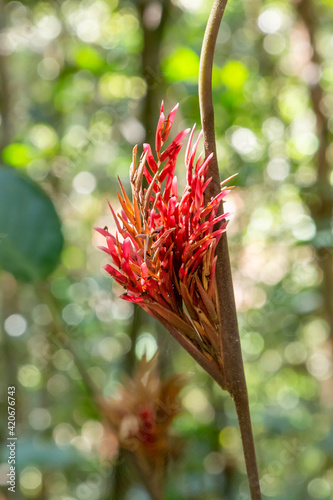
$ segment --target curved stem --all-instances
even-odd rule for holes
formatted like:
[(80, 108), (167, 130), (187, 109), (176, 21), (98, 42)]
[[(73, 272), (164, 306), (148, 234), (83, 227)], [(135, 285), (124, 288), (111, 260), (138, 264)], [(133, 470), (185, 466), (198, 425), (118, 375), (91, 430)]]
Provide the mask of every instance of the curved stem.
[(214, 110), (212, 92), (212, 81), (213, 61), (217, 37), (222, 18), (227, 4), (227, 0), (215, 0), (208, 20), (203, 40), (200, 58), (199, 79), (199, 97), (200, 113), (202, 125), (205, 153), (206, 157), (211, 153), (215, 153), (210, 163), (209, 170), (207, 174), (207, 178), (212, 176), (212, 180), (205, 193), (208, 200), (213, 194), (213, 192), (220, 193), (220, 182), (217, 158), (214, 124)]
[[(230, 262), (226, 233), (224, 233), (217, 248), (217, 258), (216, 279), (218, 291), (220, 334), (226, 387), (234, 400), (238, 417), (242, 440), (247, 473), (252, 500), (261, 500), (261, 495), (252, 428), (249, 406), (247, 389), (241, 350)], [(205, 156), (214, 153), (207, 176), (213, 178), (205, 193), (206, 201), (220, 192), (220, 179), (216, 151), (213, 99), (212, 94), (212, 80), (213, 60), (217, 36), (226, 5), (227, 0), (215, 0), (212, 9), (207, 25), (204, 37), (200, 61), (199, 80), (199, 99), (205, 150)], [(221, 206), (221, 214), (223, 210)]]

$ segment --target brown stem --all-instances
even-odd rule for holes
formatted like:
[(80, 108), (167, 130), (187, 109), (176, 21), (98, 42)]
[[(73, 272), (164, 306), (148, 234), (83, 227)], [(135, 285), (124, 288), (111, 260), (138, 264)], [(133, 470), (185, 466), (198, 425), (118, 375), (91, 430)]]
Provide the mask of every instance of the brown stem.
[(256, 456), (253, 435), (250, 412), (247, 393), (246, 393), (233, 396), (240, 428), (247, 474), (250, 488), (251, 498), (253, 500), (260, 500), (262, 499), (259, 479), (256, 460)]
[(227, 0), (215, 0), (208, 20), (201, 49), (199, 75), (199, 101), (205, 151), (206, 157), (212, 152), (214, 155), (210, 163), (209, 170), (207, 174), (207, 178), (212, 176), (212, 180), (206, 190), (206, 197), (209, 199), (216, 194), (220, 192), (220, 181), (216, 149), (214, 117), (214, 110), (212, 92), (212, 77), (213, 61), (217, 37), (222, 18), (227, 4)]
[[(217, 248), (217, 259), (216, 279), (218, 290), (219, 313), (223, 362), (227, 389), (234, 400), (238, 417), (242, 440), (247, 472), (252, 500), (261, 500), (261, 495), (249, 406), (246, 382), (242, 357), (232, 278), (227, 239), (226, 234), (224, 233)], [(206, 201), (220, 192), (220, 179), (216, 151), (213, 99), (212, 94), (212, 80), (213, 60), (217, 36), (226, 5), (227, 0), (215, 0), (212, 9), (207, 25), (204, 37), (200, 61), (199, 80), (199, 99), (205, 150), (206, 157), (213, 152), (212, 159), (207, 176), (213, 178), (206, 192)]]

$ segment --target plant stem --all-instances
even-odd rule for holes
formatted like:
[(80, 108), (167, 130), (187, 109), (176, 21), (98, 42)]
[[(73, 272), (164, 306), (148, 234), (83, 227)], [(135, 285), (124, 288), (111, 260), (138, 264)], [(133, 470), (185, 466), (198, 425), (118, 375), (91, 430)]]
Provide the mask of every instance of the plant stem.
[(214, 111), (212, 93), (212, 75), (214, 52), (219, 29), (227, 2), (227, 0), (214, 0), (213, 6), (208, 20), (203, 40), (200, 58), (199, 79), (199, 99), (200, 111), (203, 133), (204, 145), (206, 157), (212, 152), (214, 155), (210, 163), (209, 170), (207, 174), (207, 179), (212, 175), (212, 179), (206, 190), (206, 196), (208, 200), (214, 193), (220, 193), (220, 181), (217, 158), (214, 124)]
[[(227, 239), (226, 233), (224, 233), (217, 248), (217, 257), (216, 280), (218, 292), (221, 346), (225, 376), (226, 387), (234, 400), (238, 417), (251, 496), (251, 500), (261, 500), (261, 496), (249, 407), (248, 396), (241, 350), (237, 317)], [(199, 98), (205, 150), (205, 155), (214, 154), (206, 177), (213, 177), (205, 193), (206, 201), (220, 192), (220, 180), (216, 150), (213, 100), (212, 93), (212, 80), (213, 60), (217, 36), (226, 5), (227, 0), (215, 0), (207, 24), (202, 46), (199, 75)], [(221, 206), (221, 214), (223, 210)]]
[(251, 421), (249, 405), (247, 391), (243, 394), (243, 398), (238, 395), (233, 396), (235, 404), (240, 429), (247, 474), (248, 478), (251, 496), (251, 500), (261, 500), (262, 497), (261, 492), (256, 459), (256, 455)]

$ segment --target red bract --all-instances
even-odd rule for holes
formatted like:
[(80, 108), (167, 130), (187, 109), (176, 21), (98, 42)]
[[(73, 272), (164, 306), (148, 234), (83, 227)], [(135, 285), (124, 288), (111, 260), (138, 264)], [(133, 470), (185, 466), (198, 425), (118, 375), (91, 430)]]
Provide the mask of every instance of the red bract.
[[(151, 315), (178, 332), (208, 357), (216, 358), (220, 350), (215, 275), (216, 259), (215, 250), (222, 233), (226, 230), (228, 213), (218, 215), (220, 204), (231, 188), (223, 187), (218, 195), (205, 205), (204, 192), (211, 180), (207, 175), (211, 156), (201, 161), (201, 156), (195, 161), (200, 134), (192, 147), (195, 126), (191, 131), (186, 151), (185, 162), (187, 174), (186, 185), (182, 196), (178, 194), (177, 178), (174, 174), (178, 155), (184, 138), (191, 130), (184, 130), (163, 150), (163, 146), (167, 139), (177, 110), (177, 105), (165, 120), (162, 103), (155, 139), (156, 159), (147, 143), (143, 145), (143, 154), (137, 163), (137, 145), (133, 151), (133, 159), (130, 169), (130, 178), (133, 202), (132, 203), (119, 179), (121, 191), (118, 195), (122, 210), (116, 215), (110, 205), (117, 227), (116, 235), (110, 234), (107, 229), (96, 228), (106, 239), (106, 246), (101, 248), (111, 257), (112, 263), (105, 266), (106, 270), (126, 291), (121, 298), (138, 304)], [(143, 188), (143, 178), (147, 180), (148, 188)]]

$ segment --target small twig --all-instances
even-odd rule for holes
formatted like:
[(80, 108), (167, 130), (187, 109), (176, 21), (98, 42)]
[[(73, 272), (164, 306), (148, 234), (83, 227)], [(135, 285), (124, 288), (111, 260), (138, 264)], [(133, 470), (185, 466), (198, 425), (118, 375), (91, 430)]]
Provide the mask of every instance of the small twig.
[[(252, 500), (261, 500), (261, 495), (249, 406), (240, 342), (229, 255), (226, 233), (224, 233), (217, 248), (217, 259), (216, 277), (218, 292), (220, 332), (223, 349), (223, 362), (227, 389), (230, 393), (234, 400), (240, 427), (246, 466)], [(212, 159), (207, 176), (213, 178), (206, 192), (206, 202), (220, 192), (220, 179), (216, 151), (213, 99), (212, 94), (212, 80), (213, 60), (217, 36), (226, 5), (227, 0), (215, 0), (212, 9), (207, 25), (204, 37), (200, 61), (199, 80), (199, 99), (206, 159), (213, 152)]]

